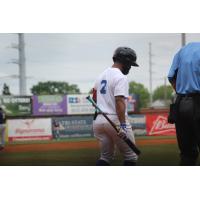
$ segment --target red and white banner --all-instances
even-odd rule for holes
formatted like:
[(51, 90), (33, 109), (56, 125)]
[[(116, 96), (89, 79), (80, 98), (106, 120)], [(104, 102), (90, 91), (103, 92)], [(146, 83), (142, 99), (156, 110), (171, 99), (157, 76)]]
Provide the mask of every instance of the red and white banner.
[(147, 135), (151, 136), (164, 135), (174, 135), (176, 134), (175, 125), (173, 124), (169, 124), (167, 119), (168, 117), (168, 115), (166, 114), (146, 114), (146, 123)]
[(9, 120), (7, 121), (8, 127), (8, 140), (11, 141), (15, 141), (34, 140), (50, 140), (52, 137), (51, 120), (50, 118), (46, 118), (44, 119), (17, 119)]

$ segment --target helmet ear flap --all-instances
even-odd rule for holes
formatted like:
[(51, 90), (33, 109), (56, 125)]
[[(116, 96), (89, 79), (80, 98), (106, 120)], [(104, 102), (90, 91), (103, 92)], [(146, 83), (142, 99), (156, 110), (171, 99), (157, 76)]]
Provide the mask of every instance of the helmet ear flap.
[(117, 62), (116, 56), (113, 56), (113, 62)]

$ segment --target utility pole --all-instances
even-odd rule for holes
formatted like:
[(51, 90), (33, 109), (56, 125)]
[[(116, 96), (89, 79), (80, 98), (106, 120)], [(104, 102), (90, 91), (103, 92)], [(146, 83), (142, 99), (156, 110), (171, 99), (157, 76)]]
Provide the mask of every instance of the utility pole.
[(181, 33), (181, 43), (182, 47), (185, 46), (186, 42), (186, 34), (185, 33)]
[(152, 94), (153, 96), (152, 91), (152, 50), (151, 46), (152, 48), (151, 43), (150, 41), (149, 46), (149, 82), (150, 96), (150, 101), (149, 106), (152, 107), (152, 101), (153, 103)]
[(26, 95), (26, 74), (25, 57), (25, 50), (24, 35), (23, 33), (19, 33), (18, 35), (19, 45), (18, 50), (19, 48), (19, 79), (20, 91), (20, 95)]
[(12, 48), (14, 48), (18, 50), (18, 60), (14, 59), (13, 59), (12, 63), (20, 65), (19, 66), (19, 94), (22, 95), (26, 95), (26, 73), (25, 56), (25, 49), (24, 34), (22, 33), (18, 33), (18, 44), (14, 44), (13, 43)]

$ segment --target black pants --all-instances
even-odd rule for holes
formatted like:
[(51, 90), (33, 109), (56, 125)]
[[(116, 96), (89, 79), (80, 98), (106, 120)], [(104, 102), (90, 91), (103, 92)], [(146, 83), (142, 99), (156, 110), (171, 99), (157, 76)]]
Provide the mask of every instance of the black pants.
[(199, 117), (200, 109), (200, 98), (198, 97), (180, 97), (180, 102), (179, 100), (178, 108), (177, 119), (175, 125), (176, 125), (176, 129), (177, 139), (180, 151), (180, 157), (181, 157), (180, 161), (180, 165), (196, 165), (197, 159), (199, 154), (200, 140), (200, 115)]

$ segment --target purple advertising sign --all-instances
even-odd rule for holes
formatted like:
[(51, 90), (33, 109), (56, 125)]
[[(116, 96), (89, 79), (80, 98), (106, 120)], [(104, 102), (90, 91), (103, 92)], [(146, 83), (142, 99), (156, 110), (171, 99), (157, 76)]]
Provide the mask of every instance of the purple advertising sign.
[(33, 102), (33, 115), (60, 115), (65, 114), (67, 113), (66, 96), (62, 95), (43, 95), (39, 96), (33, 96), (32, 98)]

